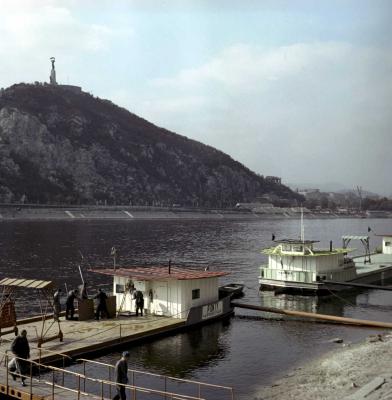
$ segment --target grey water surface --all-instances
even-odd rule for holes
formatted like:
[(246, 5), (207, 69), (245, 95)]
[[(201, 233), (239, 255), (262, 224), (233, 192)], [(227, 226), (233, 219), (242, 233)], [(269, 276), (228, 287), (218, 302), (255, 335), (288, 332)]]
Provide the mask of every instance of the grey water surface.
[[(242, 302), (367, 319), (392, 322), (392, 297), (390, 292), (375, 290), (348, 292), (322, 298), (310, 296), (275, 295), (270, 292), (258, 292), (258, 267), (267, 260), (259, 251), (264, 247), (270, 246), (272, 232), (278, 238), (299, 236), (300, 228), (299, 221), (286, 219), (267, 219), (247, 221), (204, 221), (200, 220), (164, 221), (126, 221), (0, 222), (0, 279), (6, 276), (54, 280), (58, 286), (71, 288), (81, 283), (78, 268), (82, 253), (85, 277), (93, 288), (100, 287), (111, 290), (111, 278), (88, 272), (88, 267), (111, 266), (110, 248), (115, 245), (118, 250), (118, 264), (122, 266), (167, 263), (170, 258), (173, 264), (199, 266), (231, 272), (222, 282), (242, 282), (247, 286)], [(130, 367), (137, 369), (234, 387), (237, 399), (256, 399), (258, 387), (268, 384), (303, 363), (341, 345), (331, 343), (330, 339), (337, 337), (343, 338), (345, 342), (358, 342), (376, 331), (372, 329), (306, 322), (270, 314), (247, 311), (239, 309), (230, 320), (215, 323), (127, 348), (131, 354)], [(341, 246), (341, 236), (345, 234), (367, 234), (368, 225), (373, 229), (370, 234), (372, 249), (380, 245), (381, 240), (372, 233), (392, 232), (392, 221), (380, 219), (324, 219), (305, 221), (305, 238), (320, 240), (320, 246), (328, 248), (330, 239), (337, 246)], [(17, 305), (18, 317), (39, 311), (37, 300), (31, 292), (20, 292)], [(115, 364), (120, 352), (99, 356), (98, 361)], [(215, 393), (212, 398), (218, 400), (228, 398), (224, 393)], [(358, 254), (362, 254), (361, 243), (353, 242)], [(102, 372), (97, 368), (91, 372), (97, 376)]]

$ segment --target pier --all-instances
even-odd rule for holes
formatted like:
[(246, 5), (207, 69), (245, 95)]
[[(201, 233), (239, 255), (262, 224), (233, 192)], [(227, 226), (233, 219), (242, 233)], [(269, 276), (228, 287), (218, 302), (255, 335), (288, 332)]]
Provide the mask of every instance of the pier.
[[(149, 315), (141, 317), (120, 317), (113, 319), (80, 321), (72, 320), (67, 320), (61, 321), (61, 328), (63, 335), (62, 341), (58, 340), (49, 342), (42, 345), (42, 347), (38, 347), (38, 334), (36, 338), (34, 335), (40, 328), (40, 321), (35, 318), (28, 319), (18, 322), (18, 330), (26, 329), (31, 348), (31, 360), (41, 364), (47, 364), (61, 362), (63, 356), (73, 358), (78, 357), (82, 357), (105, 350), (106, 352), (119, 346), (143, 339), (149, 339), (181, 328), (185, 326), (186, 320)], [(14, 337), (13, 332), (1, 337), (0, 352), (4, 352), (9, 349), (10, 343)], [(48, 329), (47, 335), (50, 336), (55, 334), (57, 328), (56, 324), (52, 324)]]

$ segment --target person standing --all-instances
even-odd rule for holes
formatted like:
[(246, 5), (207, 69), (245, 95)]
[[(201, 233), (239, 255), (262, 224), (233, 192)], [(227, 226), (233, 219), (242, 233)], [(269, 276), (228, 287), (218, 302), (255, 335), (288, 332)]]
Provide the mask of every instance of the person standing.
[(137, 317), (140, 309), (141, 316), (143, 316), (144, 301), (144, 297), (142, 292), (139, 290), (138, 289), (135, 293), (134, 297), (136, 300), (136, 315)]
[(53, 303), (54, 315), (53, 314), (54, 321), (59, 321), (61, 309), (60, 297), (62, 292), (60, 288), (54, 293), (53, 299)]
[(13, 379), (16, 380), (15, 370), (20, 377), (22, 382), (22, 386), (26, 386), (25, 381), (25, 376), (27, 372), (28, 367), (28, 363), (27, 359), (30, 358), (30, 349), (29, 344), (27, 338), (27, 332), (24, 328), (20, 334), (14, 339), (11, 345), (11, 350), (15, 357), (10, 363), (9, 370)]
[(98, 320), (103, 317), (103, 313), (107, 317), (108, 317), (108, 313), (106, 303), (107, 296), (105, 292), (100, 288), (97, 295), (94, 298), (98, 301), (95, 315), (95, 319)]
[(75, 319), (74, 318), (74, 314), (75, 310), (74, 302), (77, 297), (78, 292), (77, 290), (73, 290), (69, 292), (68, 295), (66, 302), (66, 320), (72, 319), (71, 320)]
[(120, 385), (116, 385), (117, 393), (112, 400), (126, 400), (126, 393), (124, 385), (128, 384), (128, 363), (130, 355), (128, 351), (124, 351), (120, 360), (116, 363), (115, 367), (115, 371), (116, 383)]

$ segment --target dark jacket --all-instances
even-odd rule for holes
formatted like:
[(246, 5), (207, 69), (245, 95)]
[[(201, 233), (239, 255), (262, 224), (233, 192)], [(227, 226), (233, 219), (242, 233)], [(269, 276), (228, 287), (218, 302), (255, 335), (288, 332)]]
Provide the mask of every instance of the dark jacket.
[(116, 383), (127, 384), (128, 382), (128, 374), (127, 376), (128, 366), (127, 361), (122, 358), (116, 363), (115, 368)]
[(74, 300), (75, 300), (77, 296), (76, 295), (72, 290), (71, 292), (69, 292), (66, 302), (66, 305), (70, 307), (72, 307), (74, 304)]
[(11, 350), (14, 355), (18, 357), (26, 359), (30, 357), (30, 349), (28, 341), (26, 337), (22, 336), (17, 336), (13, 341), (11, 346)]
[(144, 299), (143, 294), (140, 290), (137, 290), (134, 295), (134, 299), (136, 299), (136, 304), (141, 305), (145, 304), (144, 303)]
[(106, 304), (105, 301), (106, 303), (107, 296), (105, 292), (101, 291), (93, 298), (98, 300), (98, 304)]

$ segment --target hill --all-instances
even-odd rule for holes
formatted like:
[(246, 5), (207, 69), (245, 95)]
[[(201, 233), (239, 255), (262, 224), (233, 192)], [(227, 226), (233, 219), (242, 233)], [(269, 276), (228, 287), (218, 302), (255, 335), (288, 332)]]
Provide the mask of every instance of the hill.
[(107, 100), (96, 98), (90, 94), (61, 86), (34, 84), (19, 84), (0, 91), (0, 202), (7, 202), (24, 200), (33, 203), (100, 204), (167, 205), (175, 203), (186, 205), (227, 207), (239, 202), (253, 201), (256, 197), (267, 193), (293, 201), (302, 198), (285, 186), (267, 181), (221, 151), (154, 125)]

